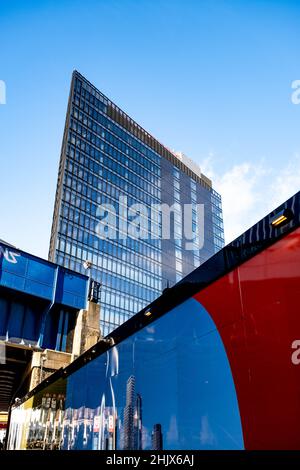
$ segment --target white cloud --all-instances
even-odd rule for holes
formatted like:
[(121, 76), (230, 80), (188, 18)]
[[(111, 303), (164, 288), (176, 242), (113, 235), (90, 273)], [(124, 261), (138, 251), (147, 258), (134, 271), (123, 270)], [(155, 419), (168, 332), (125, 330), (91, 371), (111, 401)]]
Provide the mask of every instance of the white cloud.
[(271, 201), (274, 206), (278, 205), (283, 202), (294, 194), (300, 190), (300, 154), (296, 153), (282, 168), (281, 171), (276, 173), (276, 177), (272, 180), (275, 182), (271, 186)]
[(300, 155), (295, 153), (280, 169), (273, 170), (263, 159), (257, 166), (249, 162), (245, 162), (239, 165), (235, 165), (223, 174), (215, 170), (214, 156), (211, 153), (208, 158), (203, 161), (201, 167), (203, 173), (212, 178), (215, 189), (221, 194), (222, 198), (223, 213), (225, 234), (225, 242), (228, 243), (254, 224), (272, 210), (294, 194), (300, 190)]

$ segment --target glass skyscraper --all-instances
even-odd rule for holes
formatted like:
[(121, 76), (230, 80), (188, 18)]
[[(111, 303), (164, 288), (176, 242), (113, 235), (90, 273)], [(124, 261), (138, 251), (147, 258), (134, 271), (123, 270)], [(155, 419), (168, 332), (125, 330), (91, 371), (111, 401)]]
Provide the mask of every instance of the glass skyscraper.
[[(87, 260), (92, 263), (91, 277), (102, 284), (101, 295), (101, 330), (105, 335), (160, 295), (165, 288), (171, 286), (224, 246), (221, 197), (212, 187), (212, 183), (186, 155), (174, 153), (161, 144), (75, 70), (72, 79), (59, 168), (49, 254), (49, 260), (84, 274), (83, 262)], [(153, 215), (148, 236), (131, 236), (126, 225), (130, 219), (131, 208), (136, 204), (140, 204)], [(116, 208), (115, 220), (114, 237), (99, 236), (100, 207), (109, 204)], [(195, 238), (192, 248), (187, 249), (182, 208), (185, 203), (192, 207), (190, 214), (190, 222)], [(167, 207), (173, 206), (171, 213), (170, 236), (162, 238), (163, 215), (159, 208), (163, 203)], [(149, 222), (144, 213), (140, 213), (141, 234)], [(199, 221), (199, 212), (195, 208), (198, 203), (203, 205), (203, 220)]]

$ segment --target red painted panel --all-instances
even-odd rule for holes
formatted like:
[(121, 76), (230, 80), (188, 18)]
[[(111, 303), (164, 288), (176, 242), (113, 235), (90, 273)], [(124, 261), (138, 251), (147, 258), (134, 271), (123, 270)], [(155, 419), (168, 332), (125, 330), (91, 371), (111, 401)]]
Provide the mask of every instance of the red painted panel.
[(195, 297), (210, 313), (218, 329), (224, 343), (231, 366), (239, 403), (244, 435), (245, 447), (249, 449), (291, 449), (300, 448), (299, 424), (300, 420), (300, 365), (294, 365), (291, 360), (292, 350), (291, 346), (293, 341), (300, 338), (300, 228), (272, 246), (198, 293)]

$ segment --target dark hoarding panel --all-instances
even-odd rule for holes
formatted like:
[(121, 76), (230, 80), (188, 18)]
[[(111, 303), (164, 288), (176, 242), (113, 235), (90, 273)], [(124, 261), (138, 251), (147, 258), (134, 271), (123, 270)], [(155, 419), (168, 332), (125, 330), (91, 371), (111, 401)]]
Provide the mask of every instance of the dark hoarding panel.
[[(158, 423), (162, 437), (163, 449), (201, 448), (214, 448), (233, 449), (243, 448), (242, 430), (235, 390), (226, 354), (218, 333), (208, 314), (194, 299), (190, 299), (153, 323), (88, 364), (68, 378), (66, 408), (70, 414), (83, 414), (87, 409), (87, 416), (93, 415), (99, 429), (85, 441), (85, 427), (83, 421), (73, 442), (63, 442), (63, 449), (118, 449), (127, 450), (152, 449), (153, 433), (158, 432)], [(183, 316), (185, 320), (182, 327)]]
[[(228, 360), (219, 334), (207, 311), (194, 299), (190, 299), (178, 307), (75, 372), (66, 379), (65, 411), (62, 423), (60, 448), (68, 450), (93, 449), (119, 449), (126, 450), (152, 449), (154, 445), (169, 449), (189, 448), (194, 449), (243, 449), (242, 431), (236, 394)], [(49, 405), (47, 413), (42, 413), (44, 397), (48, 397), (48, 401), (59, 396), (60, 381), (52, 385), (52, 393), (47, 389), (39, 393), (39, 398), (33, 397), (31, 415), (26, 408), (22, 412), (27, 421), (23, 443), (26, 448), (40, 447), (41, 431), (43, 435), (44, 448), (57, 447), (57, 437), (54, 431), (57, 418), (57, 409)], [(32, 438), (38, 434), (38, 442), (34, 443)], [(17, 408), (11, 416), (14, 422), (14, 413), (21, 413)], [(34, 424), (40, 432), (34, 431)], [(53, 436), (53, 444), (49, 436)]]
[[(286, 203), (294, 205), (295, 219), (277, 232), (267, 232), (266, 218), (235, 241), (178, 285), (115, 331), (112, 335), (114, 346), (101, 342), (67, 368), (50, 379), (53, 391), (59, 382), (55, 379), (65, 374), (66, 386), (64, 408), (59, 414), (62, 421), (59, 445), (47, 423), (51, 419), (47, 416), (43, 440), (44, 446), (65, 449), (209, 449), (300, 449), (298, 426), (300, 415), (300, 381), (299, 377), (300, 355), (298, 300), (300, 292), (300, 240), (299, 213), (295, 208), (299, 201), (299, 194)], [(28, 448), (30, 425), (41, 400), (37, 395), (46, 393), (47, 389), (43, 383), (20, 407), (12, 408), (11, 423), (22, 423), (16, 433), (18, 445), (10, 438), (9, 448)]]

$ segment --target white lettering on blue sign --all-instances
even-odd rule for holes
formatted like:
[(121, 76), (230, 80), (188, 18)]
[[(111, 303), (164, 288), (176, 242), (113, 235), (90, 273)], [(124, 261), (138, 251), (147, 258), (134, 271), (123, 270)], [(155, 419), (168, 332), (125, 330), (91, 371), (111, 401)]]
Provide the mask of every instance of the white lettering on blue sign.
[(21, 256), (20, 254), (13, 251), (8, 250), (8, 248), (6, 248), (0, 245), (0, 259), (2, 255), (8, 262), (15, 264), (17, 263), (17, 257)]

